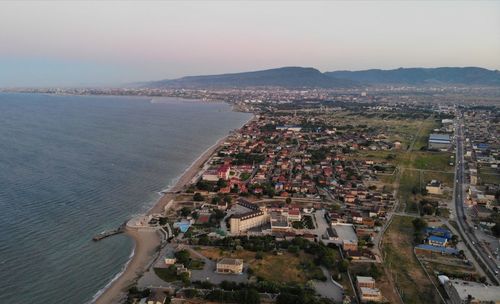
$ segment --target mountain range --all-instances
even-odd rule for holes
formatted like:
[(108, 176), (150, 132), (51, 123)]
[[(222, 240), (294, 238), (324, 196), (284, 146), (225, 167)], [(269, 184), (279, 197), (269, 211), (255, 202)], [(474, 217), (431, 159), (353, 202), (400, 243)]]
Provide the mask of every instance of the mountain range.
[(308, 67), (283, 67), (280, 68), (248, 72), (199, 76), (189, 76), (176, 79), (155, 81), (140, 83), (135, 85), (140, 87), (153, 88), (239, 88), (262, 87), (305, 88), (349, 88), (367, 86), (390, 85), (460, 85), (483, 86), (500, 86), (500, 72), (496, 70), (491, 70), (475, 67), (451, 67), (429, 68), (402, 68), (390, 70), (373, 69), (358, 71), (336, 71), (323, 73), (316, 69)]

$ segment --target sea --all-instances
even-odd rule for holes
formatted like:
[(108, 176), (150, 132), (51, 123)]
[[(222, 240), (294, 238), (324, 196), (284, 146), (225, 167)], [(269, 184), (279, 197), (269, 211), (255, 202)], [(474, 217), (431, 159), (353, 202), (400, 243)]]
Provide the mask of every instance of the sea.
[(147, 211), (160, 197), (160, 191), (167, 189), (203, 152), (232, 130), (237, 129), (252, 117), (249, 113), (234, 112), (227, 103), (194, 101), (175, 98), (52, 95), (20, 93), (0, 93), (0, 303), (88, 303), (123, 270), (133, 251), (133, 242), (124, 235), (117, 235), (98, 242), (91, 241), (93, 236), (107, 229), (115, 228), (134, 215)]

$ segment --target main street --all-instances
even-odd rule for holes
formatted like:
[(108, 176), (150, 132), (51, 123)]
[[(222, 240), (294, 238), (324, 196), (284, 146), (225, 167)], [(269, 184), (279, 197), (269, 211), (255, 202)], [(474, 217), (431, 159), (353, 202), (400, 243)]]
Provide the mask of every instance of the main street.
[(489, 276), (495, 284), (500, 284), (499, 278), (497, 274), (497, 266), (495, 262), (487, 256), (488, 255), (481, 246), (471, 227), (467, 222), (467, 216), (464, 207), (464, 188), (465, 180), (464, 173), (463, 136), (462, 121), (461, 116), (457, 123), (456, 142), (456, 168), (454, 196), (458, 227), (461, 233), (464, 242), (470, 249), (477, 259), (482, 265), (484, 272), (490, 274)]

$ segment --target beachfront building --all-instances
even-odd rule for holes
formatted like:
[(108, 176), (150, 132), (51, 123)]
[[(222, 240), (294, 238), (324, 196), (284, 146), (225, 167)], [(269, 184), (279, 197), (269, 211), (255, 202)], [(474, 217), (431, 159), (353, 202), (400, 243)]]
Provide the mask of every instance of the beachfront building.
[(262, 209), (258, 206), (246, 200), (240, 198), (237, 203), (233, 208), (236, 213), (231, 216), (229, 221), (230, 225), (230, 233), (233, 235), (237, 235), (242, 234), (253, 228), (263, 226), (269, 222), (269, 216), (265, 208)]
[(219, 260), (216, 265), (216, 271), (217, 273), (236, 274), (241, 274), (243, 271), (243, 260), (240, 259), (224, 258), (220, 260)]
[(145, 297), (144, 299), (144, 303), (151, 304), (163, 304), (166, 302), (167, 296), (165, 293), (160, 290), (152, 290), (151, 294), (149, 295), (147, 299)]
[(269, 221), (269, 217), (265, 211), (259, 210), (254, 210), (241, 214), (236, 214), (231, 216), (230, 221), (230, 231), (232, 235), (238, 235), (244, 233), (250, 229), (261, 226), (265, 224)]
[(381, 302), (383, 299), (380, 289), (376, 288), (375, 281), (372, 277), (364, 276), (357, 276), (356, 279), (357, 286), (360, 297), (361, 302), (365, 303), (368, 302)]
[(217, 182), (219, 179), (219, 174), (217, 169), (215, 168), (208, 168), (202, 175), (202, 180), (212, 182)]
[(165, 264), (168, 266), (174, 265), (176, 262), (176, 258), (172, 255), (167, 255), (164, 259)]

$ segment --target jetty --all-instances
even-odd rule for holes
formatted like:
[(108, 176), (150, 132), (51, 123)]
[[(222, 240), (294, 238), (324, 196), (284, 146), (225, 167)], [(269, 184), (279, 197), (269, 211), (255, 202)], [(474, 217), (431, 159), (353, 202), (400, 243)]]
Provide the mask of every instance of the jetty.
[(125, 223), (124, 223), (115, 229), (104, 231), (93, 237), (93, 241), (99, 241), (105, 238), (115, 235), (123, 233), (125, 230)]

